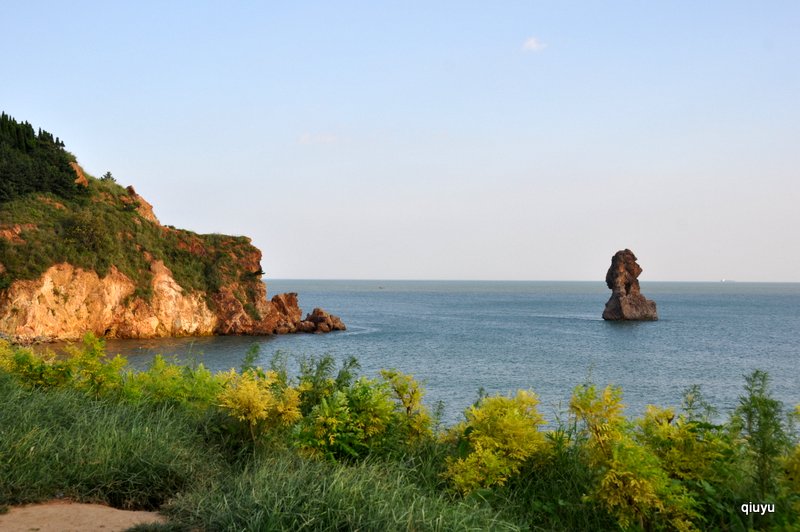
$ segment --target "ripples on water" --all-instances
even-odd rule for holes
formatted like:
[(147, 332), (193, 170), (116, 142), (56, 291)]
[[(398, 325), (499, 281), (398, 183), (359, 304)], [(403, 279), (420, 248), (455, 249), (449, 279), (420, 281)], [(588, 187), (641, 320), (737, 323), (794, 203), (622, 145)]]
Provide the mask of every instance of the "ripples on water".
[(449, 423), (459, 420), (462, 410), (474, 401), (481, 386), (489, 393), (509, 393), (521, 388), (533, 389), (541, 398), (543, 413), (551, 420), (566, 407), (573, 387), (590, 379), (598, 385), (621, 384), (629, 413), (639, 415), (647, 404), (679, 406), (683, 389), (692, 384), (700, 384), (708, 399), (725, 414), (735, 406), (743, 385), (743, 375), (757, 368), (770, 372), (775, 395), (789, 406), (800, 403), (800, 284), (702, 283), (642, 283), (642, 293), (658, 302), (659, 322), (615, 323), (603, 321), (600, 316), (610, 292), (603, 283), (585, 282), (298, 281), (283, 280), (268, 283), (269, 294), (299, 291), (301, 307), (307, 312), (317, 305), (343, 318), (349, 331), (324, 335), (293, 335), (274, 337), (225, 337), (182, 339), (108, 341), (109, 352), (127, 355), (134, 367), (145, 367), (155, 354), (176, 355), (180, 360), (200, 362), (217, 371), (239, 366), (248, 348), (256, 342), (261, 348), (261, 362), (266, 365), (275, 350), (294, 355), (330, 354), (340, 360), (352, 354), (360, 361), (363, 373), (375, 377), (380, 368), (395, 368), (414, 375), (426, 384), (426, 403), (444, 402), (444, 420)]

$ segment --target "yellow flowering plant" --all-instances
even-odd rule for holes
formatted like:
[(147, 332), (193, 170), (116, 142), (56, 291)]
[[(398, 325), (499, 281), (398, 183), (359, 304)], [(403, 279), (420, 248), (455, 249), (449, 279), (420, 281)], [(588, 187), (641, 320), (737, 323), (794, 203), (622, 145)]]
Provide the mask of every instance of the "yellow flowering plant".
[(271, 429), (291, 426), (301, 418), (299, 407), (299, 395), (296, 389), (278, 384), (277, 374), (273, 371), (247, 370), (240, 374), (233, 370), (223, 374), (223, 388), (218, 397), (219, 405), (238, 421), (245, 423), (253, 441), (256, 442), (258, 437)]
[(485, 397), (465, 412), (466, 421), (454, 427), (453, 431), (460, 443), (461, 457), (449, 458), (447, 468), (444, 474), (460, 492), (467, 493), (479, 488), (484, 488), (504, 484), (512, 476), (518, 474), (524, 462), (547, 445), (545, 435), (538, 428), (546, 422), (537, 409), (538, 397), (532, 392), (521, 390), (513, 397), (497, 396)]

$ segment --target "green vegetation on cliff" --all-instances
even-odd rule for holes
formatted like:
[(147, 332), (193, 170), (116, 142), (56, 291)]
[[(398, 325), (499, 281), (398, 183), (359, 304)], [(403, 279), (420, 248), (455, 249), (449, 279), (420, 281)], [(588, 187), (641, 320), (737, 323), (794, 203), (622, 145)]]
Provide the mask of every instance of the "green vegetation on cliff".
[(76, 198), (86, 192), (75, 183), (76, 174), (69, 164), (75, 161), (74, 157), (64, 149), (64, 142), (46, 131), (39, 129), (37, 133), (28, 122), (19, 123), (3, 112), (0, 116), (0, 204), (32, 192), (50, 192), (62, 197)]
[(147, 215), (140, 198), (132, 189), (119, 186), (108, 172), (102, 180), (85, 174), (85, 184), (76, 184), (79, 168), (70, 166), (76, 159), (64, 149), (63, 141), (42, 130), (37, 135), (30, 124), (17, 122), (3, 113), (0, 122), (0, 272), (0, 291), (15, 281), (36, 279), (52, 265), (64, 262), (105, 276), (113, 266), (133, 280), (137, 287), (136, 294), (146, 299), (151, 295), (152, 261), (161, 260), (184, 289), (212, 295), (223, 286), (235, 286), (234, 294), (251, 312), (254, 283), (258, 282), (259, 254), (248, 238), (214, 234), (202, 235), (161, 225)]
[(128, 371), (123, 358), (105, 358), (101, 341), (87, 335), (84, 345), (61, 357), (42, 355), (0, 341), (0, 506), (45, 500), (60, 495), (83, 501), (101, 501), (125, 508), (159, 508), (169, 516), (173, 530), (794, 530), (800, 525), (800, 445), (791, 420), (800, 416), (800, 407), (788, 415), (771, 395), (768, 375), (758, 370), (745, 377), (744, 393), (727, 423), (715, 422), (697, 387), (687, 390), (682, 409), (652, 407), (638, 420), (625, 417), (621, 389), (582, 384), (574, 389), (568, 410), (557, 424), (544, 424), (534, 393), (525, 391), (509, 396), (481, 396), (455, 427), (439, 428), (421, 401), (423, 391), (410, 375), (384, 370), (378, 380), (357, 375), (357, 362), (348, 360), (337, 370), (331, 357), (301, 359), (295, 378), (289, 376), (286, 357), (275, 356), (268, 370), (253, 366), (255, 352), (240, 371), (213, 374), (202, 367), (180, 367), (157, 358), (146, 372)]

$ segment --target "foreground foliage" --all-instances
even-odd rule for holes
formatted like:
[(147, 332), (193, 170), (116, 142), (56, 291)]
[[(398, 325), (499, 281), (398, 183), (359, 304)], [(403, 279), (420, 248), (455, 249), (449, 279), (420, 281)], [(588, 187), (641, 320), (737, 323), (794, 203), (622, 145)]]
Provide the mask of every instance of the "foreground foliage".
[(215, 374), (200, 366), (179, 366), (157, 357), (147, 371), (129, 371), (125, 359), (105, 357), (102, 341), (87, 335), (82, 346), (70, 348), (64, 356), (41, 354), (0, 342), (0, 506), (60, 497), (105, 502), (123, 508), (162, 508), (177, 529), (238, 530), (360, 529), (365, 530), (493, 530), (543, 529), (600, 530), (794, 529), (800, 525), (800, 446), (793, 428), (800, 406), (787, 414), (770, 393), (768, 376), (759, 370), (745, 377), (744, 393), (727, 423), (719, 423), (697, 387), (688, 390), (681, 410), (651, 406), (639, 420), (625, 417), (621, 389), (584, 384), (575, 388), (566, 420), (546, 426), (533, 391), (521, 391), (512, 396), (481, 396), (457, 425), (441, 432), (422, 402), (423, 390), (414, 379), (395, 370), (384, 370), (378, 380), (358, 375), (358, 363), (352, 358), (338, 367), (330, 356), (302, 358), (293, 377), (286, 357), (275, 355), (267, 370), (255, 365), (258, 354), (251, 351), (241, 369)]

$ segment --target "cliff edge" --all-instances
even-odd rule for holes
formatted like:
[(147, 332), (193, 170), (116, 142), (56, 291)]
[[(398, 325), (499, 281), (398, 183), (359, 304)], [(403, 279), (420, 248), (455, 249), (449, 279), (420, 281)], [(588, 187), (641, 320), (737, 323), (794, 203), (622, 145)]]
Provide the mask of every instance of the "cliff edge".
[(119, 186), (109, 172), (99, 180), (85, 173), (60, 140), (41, 130), (36, 134), (30, 124), (17, 122), (3, 113), (0, 117), (0, 334), (19, 342), (78, 339), (87, 331), (109, 338), (133, 338), (241, 334), (267, 335), (300, 332), (328, 332), (346, 328), (341, 320), (317, 308), (303, 320), (296, 293), (280, 294), (268, 299), (261, 266), (261, 253), (247, 237), (213, 234), (203, 235), (160, 224), (151, 205), (132, 188)]

